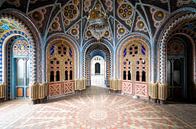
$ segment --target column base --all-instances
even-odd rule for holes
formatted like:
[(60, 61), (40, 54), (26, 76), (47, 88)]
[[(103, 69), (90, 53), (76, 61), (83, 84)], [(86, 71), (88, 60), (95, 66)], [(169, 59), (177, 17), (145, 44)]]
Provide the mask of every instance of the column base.
[(122, 81), (117, 79), (111, 79), (110, 82), (110, 87), (109, 85), (110, 90), (117, 91), (121, 91)]
[(149, 84), (149, 95), (151, 99), (157, 100), (158, 98), (158, 84), (156, 83), (153, 83)]
[(80, 80), (75, 80), (75, 89), (76, 91), (80, 90), (79, 91), (87, 89), (86, 88), (87, 81), (86, 83), (87, 80), (85, 79), (78, 79)]
[[(163, 103), (164, 104), (164, 101), (166, 101), (167, 97), (168, 86), (166, 84), (158, 84), (158, 98), (160, 100), (160, 103)], [(162, 102), (161, 102), (162, 101)]]

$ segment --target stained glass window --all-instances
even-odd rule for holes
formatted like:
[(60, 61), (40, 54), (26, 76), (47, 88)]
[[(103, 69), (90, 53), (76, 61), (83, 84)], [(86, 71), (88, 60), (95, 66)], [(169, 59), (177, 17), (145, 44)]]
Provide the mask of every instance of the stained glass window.
[(127, 51), (125, 47), (124, 52), (124, 56), (123, 54), (124, 58), (127, 54)]
[(52, 82), (53, 81), (59, 81), (72, 80), (73, 78), (73, 73), (74, 65), (73, 56), (74, 54), (72, 49), (68, 44), (66, 41), (58, 40), (54, 40), (56, 41), (50, 44), (49, 44), (47, 52), (48, 59), (47, 63), (48, 75), (48, 81)]
[[(135, 81), (146, 82), (147, 80), (147, 75), (148, 59), (146, 46), (141, 42), (139, 41), (133, 41), (135, 42), (131, 42), (124, 47), (126, 48), (123, 48), (122, 57), (122, 76), (123, 80)], [(125, 52), (127, 49), (129, 54), (125, 57)]]
[(53, 44), (50, 49), (50, 55), (53, 55), (55, 51), (55, 46)]
[(146, 50), (144, 46), (142, 44), (141, 51), (144, 56), (146, 54)]
[(14, 56), (28, 56), (29, 54), (29, 47), (30, 47), (28, 42), (22, 38), (20, 39), (16, 39), (14, 42), (13, 48), (13, 52)]

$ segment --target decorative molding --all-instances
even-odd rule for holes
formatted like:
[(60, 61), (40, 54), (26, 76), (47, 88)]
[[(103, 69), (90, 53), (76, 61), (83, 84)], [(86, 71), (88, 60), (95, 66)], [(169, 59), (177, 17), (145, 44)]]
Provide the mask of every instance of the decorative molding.
[(169, 38), (169, 37), (174, 30), (173, 29), (178, 25), (182, 23), (182, 21), (191, 20), (195, 19), (196, 17), (196, 13), (188, 13), (190, 14), (186, 14), (175, 19), (176, 20), (171, 20), (165, 27), (164, 31), (162, 31), (162, 35), (161, 33), (160, 37), (158, 41), (159, 41), (159, 50), (160, 54), (159, 61), (160, 61), (159, 66), (159, 79), (160, 83), (166, 83), (166, 44)]

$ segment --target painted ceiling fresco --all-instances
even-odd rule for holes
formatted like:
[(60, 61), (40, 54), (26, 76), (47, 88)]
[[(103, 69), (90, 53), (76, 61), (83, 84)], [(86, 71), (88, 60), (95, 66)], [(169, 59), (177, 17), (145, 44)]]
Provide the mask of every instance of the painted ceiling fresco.
[(88, 26), (88, 18), (90, 10), (94, 8), (98, 2), (100, 7), (100, 9), (107, 15), (108, 25), (107, 29), (104, 35), (104, 39), (108, 40), (111, 44), (115, 45), (115, 43), (119, 41), (131, 33), (139, 33), (144, 35), (152, 39), (156, 36), (162, 25), (168, 18), (171, 14), (180, 8), (185, 7), (195, 7), (195, 0), (1, 0), (0, 5), (2, 9), (14, 8), (26, 14), (33, 22), (36, 26), (44, 39), (51, 35), (57, 33), (64, 33), (77, 40), (79, 45), (93, 38), (92, 34)]

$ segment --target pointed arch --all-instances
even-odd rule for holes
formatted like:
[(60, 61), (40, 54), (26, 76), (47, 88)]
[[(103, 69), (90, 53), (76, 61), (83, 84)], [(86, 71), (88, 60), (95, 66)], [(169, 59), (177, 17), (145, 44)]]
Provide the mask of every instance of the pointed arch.
[[(162, 28), (159, 33), (158, 33), (156, 37), (158, 41), (156, 42), (155, 49), (157, 49), (157, 54), (156, 52), (158, 62), (157, 66), (158, 66), (157, 72), (158, 76), (158, 79), (160, 83), (166, 84), (166, 49), (166, 45), (170, 37), (175, 32), (177, 25), (178, 27), (183, 24), (184, 24), (185, 20), (186, 22), (190, 22), (196, 20), (196, 10), (195, 8), (187, 7), (186, 8), (182, 8), (178, 10), (177, 10), (167, 19), (167, 23), (166, 21), (161, 28)], [(192, 42), (193, 46), (193, 53), (196, 49), (194, 43), (194, 41)], [(195, 70), (194, 77), (196, 73), (196, 67), (194, 67), (194, 72)], [(196, 82), (196, 78), (195, 77), (194, 81), (195, 79), (195, 83)], [(194, 59), (194, 63), (195, 65), (195, 61)], [(188, 38), (192, 39), (189, 37), (188, 37)], [(192, 54), (195, 55), (195, 53)]]
[(3, 19), (6, 23), (2, 24), (4, 25), (8, 28), (4, 28), (4, 30), (0, 35), (0, 42), (1, 46), (0, 48), (2, 52), (2, 53), (1, 57), (2, 61), (0, 64), (1, 66), (2, 64), (2, 68), (0, 68), (0, 72), (2, 76), (0, 76), (0, 82), (5, 83), (7, 82), (6, 73), (6, 69), (5, 62), (6, 64), (5, 49), (6, 45), (8, 40), (12, 37), (16, 36), (20, 36), (24, 38), (28, 41), (31, 46), (30, 55), (31, 55), (30, 59), (31, 61), (30, 62), (32, 67), (31, 72), (31, 77), (30, 82), (32, 83), (37, 82), (41, 82), (41, 66), (40, 61), (41, 63), (41, 58), (37, 58), (37, 57), (41, 57), (41, 47), (40, 40), (41, 42), (40, 34), (36, 27), (35, 26), (27, 16), (21, 12), (17, 10), (11, 9), (0, 10), (0, 17), (1, 23)]

